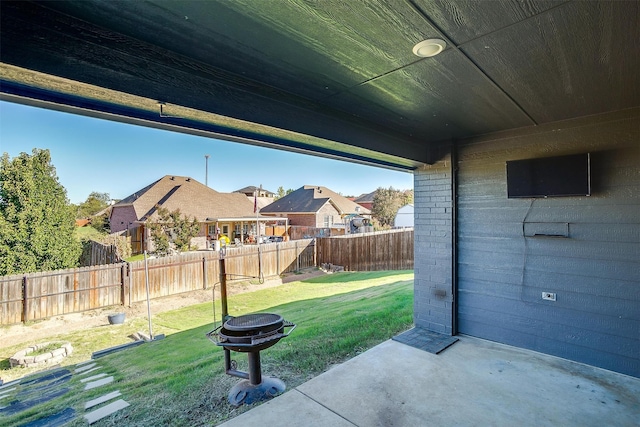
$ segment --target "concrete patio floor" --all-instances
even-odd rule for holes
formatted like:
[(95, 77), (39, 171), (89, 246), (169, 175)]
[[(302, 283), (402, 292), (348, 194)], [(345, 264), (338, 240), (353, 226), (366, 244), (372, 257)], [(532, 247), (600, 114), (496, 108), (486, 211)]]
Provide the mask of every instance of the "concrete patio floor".
[(334, 426), (338, 427), (401, 426), (620, 426), (640, 426), (640, 379), (534, 352), (462, 335), (459, 341), (438, 355), (433, 354), (389, 340), (295, 388), (221, 425), (225, 427), (280, 425), (291, 427)]

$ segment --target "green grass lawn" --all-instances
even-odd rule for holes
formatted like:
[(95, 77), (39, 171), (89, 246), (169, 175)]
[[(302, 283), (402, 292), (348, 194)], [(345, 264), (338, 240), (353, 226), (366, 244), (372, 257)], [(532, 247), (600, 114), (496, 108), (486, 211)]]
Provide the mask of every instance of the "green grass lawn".
[[(321, 373), (333, 365), (342, 362), (412, 326), (413, 272), (395, 272), (339, 273), (229, 297), (229, 313), (235, 316), (252, 312), (273, 312), (298, 325), (292, 335), (261, 353), (263, 374), (279, 377), (291, 389)], [(154, 334), (167, 334), (165, 339), (148, 343), (98, 359), (102, 372), (116, 377), (113, 383), (85, 393), (68, 393), (49, 403), (43, 404), (6, 419), (8, 425), (26, 423), (68, 407), (75, 408), (79, 414), (84, 413), (83, 404), (88, 400), (118, 389), (131, 406), (95, 424), (99, 426), (114, 425), (140, 426), (157, 425), (195, 426), (216, 424), (250, 409), (246, 404), (236, 409), (227, 403), (227, 392), (239, 379), (224, 374), (222, 349), (208, 340), (204, 334), (214, 328), (212, 304), (207, 303), (159, 314), (153, 317)], [(66, 340), (76, 347), (78, 339), (114, 345), (120, 343), (117, 339), (110, 339), (108, 333), (118, 327), (94, 333), (90, 336), (69, 334)], [(247, 354), (231, 353), (241, 371), (247, 369)], [(71, 389), (82, 389), (75, 374), (69, 382)], [(144, 319), (136, 319), (142, 324), (132, 326), (134, 330), (145, 330)], [(68, 425), (75, 426), (86, 425), (81, 418)], [(220, 311), (219, 305), (216, 309), (219, 323)], [(4, 422), (0, 414), (0, 425)]]
[(130, 257), (125, 259), (124, 261), (129, 262), (141, 261), (144, 260), (144, 254), (137, 254), (139, 255), (134, 255)]
[(84, 227), (76, 227), (74, 231), (75, 237), (79, 240), (89, 240), (91, 239), (98, 240), (105, 235), (99, 232), (94, 228), (90, 226), (86, 226)]

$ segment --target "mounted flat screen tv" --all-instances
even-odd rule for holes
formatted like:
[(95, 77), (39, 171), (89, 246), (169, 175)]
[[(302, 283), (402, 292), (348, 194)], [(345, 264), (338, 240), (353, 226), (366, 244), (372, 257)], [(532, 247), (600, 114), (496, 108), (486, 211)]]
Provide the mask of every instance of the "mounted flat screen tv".
[(532, 198), (574, 196), (587, 196), (591, 195), (590, 180), (590, 156), (588, 152), (584, 154), (506, 161), (507, 177), (507, 186), (508, 198)]

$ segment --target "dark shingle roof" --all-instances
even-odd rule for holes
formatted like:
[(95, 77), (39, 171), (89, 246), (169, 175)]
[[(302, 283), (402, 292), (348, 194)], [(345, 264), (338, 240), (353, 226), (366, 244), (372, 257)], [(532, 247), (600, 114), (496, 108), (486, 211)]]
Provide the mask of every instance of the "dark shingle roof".
[(261, 187), (252, 186), (248, 186), (241, 189), (233, 191), (237, 193), (242, 193), (249, 196), (250, 195), (252, 196), (256, 190), (257, 190), (264, 193), (271, 194), (276, 194), (271, 191), (268, 190)]
[(314, 186), (306, 185), (261, 209), (261, 213), (316, 213), (327, 203), (332, 203), (341, 214), (359, 213), (360, 214), (370, 214), (369, 210), (326, 188), (321, 186)]
[(138, 220), (145, 221), (156, 215), (156, 205), (160, 205), (171, 211), (179, 209), (182, 214), (196, 218), (201, 222), (208, 218), (235, 218), (255, 216), (253, 209), (253, 203), (244, 195), (240, 193), (221, 193), (214, 190), (189, 177), (167, 175), (162, 178), (122, 200), (112, 207), (116, 208), (124, 205), (133, 205)]
[(367, 194), (364, 194), (355, 199), (354, 202), (359, 203), (372, 203), (374, 199), (375, 194), (377, 190)]

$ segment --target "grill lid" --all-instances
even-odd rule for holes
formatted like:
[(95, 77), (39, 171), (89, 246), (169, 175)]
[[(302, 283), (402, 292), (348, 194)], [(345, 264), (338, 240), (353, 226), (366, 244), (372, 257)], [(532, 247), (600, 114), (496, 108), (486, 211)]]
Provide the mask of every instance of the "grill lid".
[(254, 313), (231, 318), (224, 323), (224, 328), (230, 331), (248, 331), (262, 329), (270, 326), (283, 325), (284, 319), (280, 315), (268, 313)]

